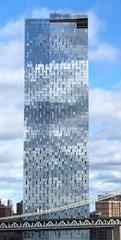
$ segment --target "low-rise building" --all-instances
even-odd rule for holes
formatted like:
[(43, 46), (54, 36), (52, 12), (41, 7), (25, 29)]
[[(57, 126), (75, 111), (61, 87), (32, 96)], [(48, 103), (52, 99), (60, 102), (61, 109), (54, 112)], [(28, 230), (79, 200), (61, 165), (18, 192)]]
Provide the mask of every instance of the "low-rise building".
[(0, 217), (5, 217), (12, 216), (12, 208), (9, 206), (7, 206), (3, 204), (2, 203), (0, 199)]
[(108, 196), (110, 197), (106, 196), (108, 197), (102, 196), (98, 196), (98, 201), (96, 201), (96, 214), (98, 214), (102, 215), (106, 217), (117, 217), (121, 216), (121, 195), (116, 195), (118, 196)]
[(19, 202), (16, 204), (16, 214), (19, 215), (23, 214), (23, 201)]
[[(90, 214), (90, 217), (97, 219), (108, 217), (121, 217), (121, 195), (109, 196), (105, 195), (100, 195), (99, 194), (98, 199), (95, 204), (95, 209), (96, 211)], [(121, 239), (121, 229), (119, 229), (119, 233), (118, 230), (109, 228), (105, 229), (101, 228), (90, 229), (90, 240), (110, 240)], [(116, 234), (118, 233), (118, 239), (117, 237), (116, 239)]]

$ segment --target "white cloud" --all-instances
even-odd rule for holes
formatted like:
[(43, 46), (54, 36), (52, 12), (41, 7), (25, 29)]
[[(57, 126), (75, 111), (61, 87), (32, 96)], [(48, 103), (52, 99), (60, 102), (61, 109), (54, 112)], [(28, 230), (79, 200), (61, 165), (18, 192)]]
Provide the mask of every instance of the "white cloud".
[(9, 21), (4, 27), (0, 28), (0, 83), (1, 94), (0, 95), (0, 157), (0, 195), (4, 202), (9, 198), (13, 199), (14, 203), (22, 198), (22, 191), (23, 182), (22, 184), (23, 166), (23, 103), (24, 81), (24, 72), (23, 68), (24, 62), (24, 43), (23, 39), (24, 33), (24, 20)]
[[(69, 13), (67, 14), (73, 13), (71, 14), (75, 13), (71, 10), (67, 9), (59, 9), (55, 11), (56, 10), (46, 8), (46, 7), (42, 8), (38, 8), (34, 10), (33, 11), (31, 15), (32, 18), (49, 18), (50, 13), (56, 13), (54, 12), (59, 13)], [(91, 16), (91, 13), (90, 14)]]
[(15, 140), (10, 140), (6, 141), (4, 140), (0, 141), (0, 196), (5, 203), (7, 199), (11, 199), (15, 202), (21, 199), (23, 190), (22, 188), (23, 184), (22, 182), (23, 174), (23, 160), (22, 162), (23, 154), (23, 139), (13, 139)]
[(105, 168), (106, 165), (110, 167), (109, 168), (110, 170), (113, 165), (113, 167), (121, 164), (121, 140), (109, 139), (101, 138), (103, 139), (100, 139), (92, 140), (90, 144), (90, 166), (94, 168), (100, 167)]
[(118, 183), (112, 182), (106, 182), (102, 180), (101, 179), (101, 182), (99, 178), (96, 182), (93, 178), (93, 184), (91, 184), (91, 188), (93, 196), (95, 195), (96, 198), (97, 194), (106, 194), (111, 193), (109, 194), (114, 193), (120, 193), (120, 185), (121, 183), (117, 182)]
[(13, 69), (15, 70), (23, 66), (23, 60), (24, 52), (23, 43), (21, 39), (19, 40), (15, 40), (17, 41), (11, 40), (9, 40), (6, 44), (6, 42), (0, 45), (0, 68), (7, 69), (8, 72), (9, 69)]
[(32, 14), (32, 18), (48, 18), (50, 13), (50, 10), (47, 8), (39, 8), (41, 9), (37, 9), (33, 10)]
[(100, 88), (97, 88), (90, 90), (90, 117), (92, 121), (111, 124), (117, 122), (115, 123), (120, 123), (121, 119), (121, 88), (114, 88), (111, 90), (107, 90)]
[[(2, 98), (5, 94), (6, 90), (9, 96), (11, 90), (15, 91), (14, 90), (19, 88), (20, 92), (23, 91), (24, 79), (24, 72), (23, 68), (24, 64), (24, 21), (23, 19), (20, 19), (16, 20), (12, 20), (7, 23), (7, 24), (0, 28), (0, 40), (1, 38), (0, 45), (0, 88), (2, 91)], [(8, 92), (9, 89), (9, 94)], [(7, 98), (6, 101), (7, 103)]]
[[(5, 140), (1, 140), (0, 143), (0, 152), (1, 166), (9, 164), (9, 168), (6, 170), (10, 173), (5, 175), (6, 168), (2, 169), (0, 168), (1, 173), (0, 175), (5, 176), (3, 177), (7, 177), (11, 176), (14, 177), (14, 175), (12, 173), (12, 169), (14, 170), (16, 168), (20, 166), (21, 168), (23, 165), (23, 161), (22, 163), (21, 159), (23, 156), (23, 139), (21, 138), (15, 139), (11, 140), (11, 139), (7, 141)], [(16, 172), (15, 176), (22, 176), (21, 172), (19, 173)]]
[(114, 47), (109, 44), (105, 43), (103, 43), (105, 44), (101, 43), (95, 48), (90, 50), (89, 58), (91, 61), (100, 62), (106, 61), (109, 62), (113, 63), (114, 62), (118, 59), (119, 55), (119, 51), (118, 49)]
[(107, 42), (103, 41), (101, 38), (101, 33), (106, 30), (107, 27), (106, 22), (102, 21), (101, 18), (98, 17), (98, 15), (91, 11), (88, 11), (89, 21), (89, 44), (90, 48), (89, 53), (89, 60), (96, 63), (106, 62), (109, 63), (113, 63), (118, 59), (120, 54), (120, 50), (116, 47), (112, 45)]
[(15, 38), (20, 38), (24, 36), (24, 30), (23, 32), (24, 27), (24, 23), (23, 19), (17, 19), (19, 20), (14, 20), (10, 21), (4, 26), (0, 28), (0, 38), (5, 38), (3, 39), (8, 38), (10, 39), (11, 37), (12, 39)]
[[(1, 70), (0, 73), (0, 88), (3, 89), (3, 88), (7, 90), (7, 89), (11, 89), (11, 90), (15, 88), (21, 90), (21, 88), (23, 92), (24, 80), (24, 71), (23, 67), (18, 67), (18, 69), (7, 69), (7, 67), (3, 66), (0, 70)], [(7, 60), (8, 62), (8, 59)]]
[(0, 139), (11, 139), (15, 138), (22, 137), (23, 131), (23, 103), (24, 81), (24, 71), (23, 67), (24, 63), (24, 49), (23, 34), (24, 36), (23, 20), (18, 20), (14, 21), (9, 22), (4, 26), (0, 29), (0, 35), (1, 39), (0, 46), (0, 87), (1, 91), (0, 98), (0, 116), (1, 114), (0, 123)]
[[(121, 165), (121, 130), (120, 132), (121, 124), (121, 88), (119, 83), (117, 86), (110, 90), (101, 89), (101, 88), (92, 89), (90, 92), (90, 123), (93, 133), (90, 139), (90, 180), (91, 184), (90, 186), (92, 192), (100, 193), (109, 192), (120, 192), (121, 177), (120, 173)], [(97, 125), (98, 122), (98, 127)]]
[(19, 110), (10, 108), (6, 109), (0, 109), (0, 117), (1, 115), (0, 122), (0, 139), (10, 139), (23, 137), (23, 127), (24, 123), (23, 118), (23, 110), (21, 109)]
[(96, 44), (97, 45), (99, 41), (99, 36), (102, 31), (106, 28), (106, 23), (99, 18), (94, 12), (90, 11), (88, 11), (87, 14), (88, 14), (89, 22), (89, 44), (91, 48), (93, 46), (94, 48)]

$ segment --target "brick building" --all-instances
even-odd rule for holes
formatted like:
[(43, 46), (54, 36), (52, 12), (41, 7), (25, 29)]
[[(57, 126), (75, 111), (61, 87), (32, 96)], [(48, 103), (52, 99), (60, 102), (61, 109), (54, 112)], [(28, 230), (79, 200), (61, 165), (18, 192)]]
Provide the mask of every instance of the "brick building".
[(98, 196), (98, 201), (96, 201), (96, 214), (100, 214), (107, 217), (117, 217), (121, 216), (121, 195), (118, 195), (113, 197), (109, 196), (108, 198), (107, 196), (105, 200), (101, 200), (101, 198), (104, 196)]
[(0, 217), (5, 217), (12, 216), (12, 212), (13, 214), (11, 206), (6, 206), (3, 204), (2, 203), (0, 199)]
[[(121, 195), (113, 196), (114, 195), (107, 197), (109, 196), (100, 196), (102, 195), (98, 196), (98, 201), (96, 201), (95, 208), (96, 210), (95, 215), (96, 216), (92, 215), (93, 219), (95, 217), (101, 218), (102, 217), (117, 217), (121, 216)], [(116, 239), (121, 240), (121, 228), (116, 230), (109, 228), (105, 229), (101, 228), (97, 229), (94, 229), (90, 230), (90, 240), (114, 240)], [(118, 234), (118, 238), (116, 237), (117, 235), (115, 234)], [(105, 200), (102, 200), (103, 199)]]

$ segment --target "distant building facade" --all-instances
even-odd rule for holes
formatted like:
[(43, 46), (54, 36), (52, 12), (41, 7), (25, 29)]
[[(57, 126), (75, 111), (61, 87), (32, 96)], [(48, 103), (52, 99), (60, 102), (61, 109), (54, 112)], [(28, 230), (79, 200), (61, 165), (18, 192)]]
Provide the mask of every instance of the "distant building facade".
[(16, 214), (19, 215), (23, 214), (23, 201), (19, 202), (16, 204)]
[[(98, 201), (96, 201), (95, 206), (96, 211), (94, 213), (90, 214), (90, 217), (95, 218), (100, 218), (98, 219), (105, 217), (103, 218), (108, 217), (112, 218), (115, 217), (121, 217), (121, 195), (113, 196), (110, 195), (109, 197), (106, 195), (99, 195), (98, 197)], [(115, 228), (99, 228), (91, 229), (90, 232), (90, 240), (114, 240), (116, 239), (121, 240), (121, 226), (120, 228), (116, 227), (118, 228), (113, 227)], [(105, 200), (102, 200), (103, 199)]]
[(121, 195), (119, 195), (112, 197), (110, 196), (105, 198), (107, 199), (103, 200), (100, 200), (102, 196), (100, 196), (98, 197), (98, 201), (96, 201), (96, 213), (102, 215), (102, 216), (111, 217), (117, 217), (121, 216)]
[(8, 198), (7, 205), (7, 206), (11, 208), (12, 210), (13, 208), (13, 201), (9, 199)]
[(3, 204), (2, 203), (0, 199), (0, 217), (5, 217), (12, 216), (13, 212), (11, 206), (6, 206)]

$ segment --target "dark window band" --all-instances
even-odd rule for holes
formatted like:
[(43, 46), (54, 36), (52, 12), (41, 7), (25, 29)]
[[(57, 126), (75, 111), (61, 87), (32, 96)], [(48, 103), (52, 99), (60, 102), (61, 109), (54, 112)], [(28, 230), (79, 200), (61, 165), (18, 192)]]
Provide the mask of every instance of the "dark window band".
[(88, 19), (87, 18), (83, 18), (81, 19), (50, 19), (49, 22), (54, 23), (62, 23), (67, 22), (72, 23), (73, 22), (77, 23), (77, 28), (88, 28)]

